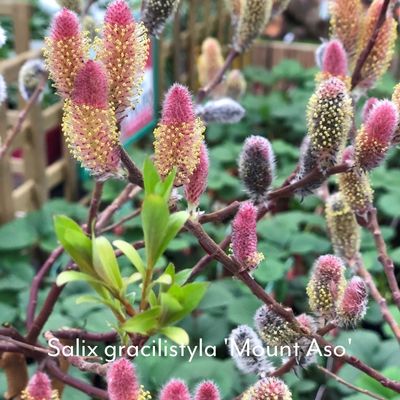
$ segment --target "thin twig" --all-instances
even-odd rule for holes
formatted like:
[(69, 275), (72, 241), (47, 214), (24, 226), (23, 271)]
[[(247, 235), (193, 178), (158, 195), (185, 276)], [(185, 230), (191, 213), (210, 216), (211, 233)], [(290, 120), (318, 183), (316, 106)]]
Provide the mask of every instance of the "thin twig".
[(380, 13), (375, 25), (374, 30), (366, 46), (360, 55), (358, 59), (355, 67), (353, 72), (352, 79), (351, 83), (352, 89), (358, 85), (362, 79), (362, 70), (373, 48), (374, 47), (380, 31), (386, 19), (386, 14), (391, 0), (384, 0)]
[(103, 233), (111, 231), (120, 226), (121, 226), (128, 221), (129, 221), (137, 217), (141, 213), (141, 209), (137, 209), (114, 223), (107, 226), (101, 230), (101, 233)]
[(219, 84), (221, 83), (226, 72), (231, 66), (233, 62), (240, 53), (233, 49), (232, 49), (228, 55), (222, 68), (218, 72), (216, 76), (208, 83), (208, 85), (200, 89), (197, 96), (197, 101), (200, 102), (204, 100), (215, 88)]
[(355, 261), (356, 272), (362, 278), (368, 287), (371, 295), (377, 303), (379, 305), (381, 313), (384, 319), (388, 324), (396, 338), (400, 343), (400, 327), (396, 322), (387, 305), (387, 302), (379, 291), (370, 273), (366, 269), (363, 264), (360, 256), (359, 255)]
[(57, 339), (52, 341), (52, 345), (58, 348), (67, 359), (70, 364), (82, 371), (90, 372), (101, 376), (105, 376), (108, 368), (108, 364), (102, 364), (95, 362), (91, 362), (87, 361), (84, 357), (73, 355), (65, 355), (64, 349), (65, 347), (59, 340), (59, 339), (54, 336), (52, 332), (49, 331), (44, 334), (45, 339), (49, 342), (53, 339)]
[(52, 252), (46, 261), (34, 277), (32, 282), (27, 310), (26, 326), (29, 330), (34, 320), (38, 299), (38, 293), (42, 282), (44, 278), (52, 267), (58, 258), (60, 257), (64, 250), (60, 245)]
[(62, 330), (52, 331), (52, 334), (56, 337), (60, 339), (76, 340), (77, 339), (98, 342), (116, 342), (119, 336), (118, 336), (117, 332), (112, 331), (112, 332), (103, 333), (89, 332), (84, 330), (78, 329), (60, 329)]
[(127, 170), (128, 174), (128, 181), (138, 186), (143, 188), (143, 178), (142, 174), (140, 170), (136, 165), (122, 146), (120, 146), (120, 155), (122, 164), (124, 165)]
[(317, 365), (317, 368), (323, 372), (330, 377), (336, 380), (336, 381), (353, 390), (366, 395), (372, 398), (379, 400), (385, 400), (384, 398), (377, 395), (365, 389), (356, 386), (346, 381), (345, 380), (329, 370), (323, 366)]
[(23, 110), (19, 113), (18, 119), (16, 123), (7, 136), (3, 144), (0, 148), (0, 159), (2, 159), (8, 152), (11, 148), (12, 144), (17, 136), (21, 132), (24, 122), (28, 116), (32, 108), (36, 103), (41, 94), (46, 86), (48, 75), (44, 73), (38, 85), (29, 100), (26, 104)]
[(88, 395), (92, 397), (106, 400), (108, 399), (108, 395), (106, 391), (93, 386), (93, 385), (87, 383), (73, 377), (61, 371), (58, 367), (55, 361), (48, 359), (45, 365), (45, 369), (55, 378), (61, 381), (70, 386), (75, 388)]
[(381, 230), (379, 224), (377, 216), (377, 212), (376, 208), (372, 208), (369, 213), (369, 220), (366, 226), (368, 230), (372, 233), (375, 243), (379, 257), (378, 258), (384, 269), (394, 302), (400, 310), (400, 292), (399, 285), (396, 278), (394, 265), (393, 260), (389, 257), (386, 244), (383, 238)]
[(100, 204), (101, 202), (101, 198), (103, 191), (104, 182), (95, 180), (95, 185), (93, 189), (93, 192), (89, 209), (88, 222), (87, 221), (86, 231), (91, 235), (94, 233), (96, 233), (96, 229), (93, 225), (95, 220), (96, 220), (99, 209)]

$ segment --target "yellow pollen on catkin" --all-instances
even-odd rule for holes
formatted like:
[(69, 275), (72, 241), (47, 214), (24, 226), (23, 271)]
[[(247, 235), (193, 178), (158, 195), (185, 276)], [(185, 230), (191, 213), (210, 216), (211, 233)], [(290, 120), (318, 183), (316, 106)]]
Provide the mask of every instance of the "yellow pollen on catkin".
[(333, 248), (336, 255), (348, 261), (353, 259), (359, 253), (361, 239), (360, 234), (360, 228), (355, 217), (354, 213), (344, 199), (342, 193), (337, 193), (329, 198), (326, 204), (325, 212), (328, 229), (332, 243)]
[(165, 177), (176, 167), (177, 170), (175, 185), (180, 186), (189, 182), (189, 178), (193, 173), (199, 162), (201, 145), (204, 137), (205, 126), (199, 117), (192, 123), (184, 123), (172, 126), (161, 124), (155, 129), (154, 134), (155, 164), (160, 176)]

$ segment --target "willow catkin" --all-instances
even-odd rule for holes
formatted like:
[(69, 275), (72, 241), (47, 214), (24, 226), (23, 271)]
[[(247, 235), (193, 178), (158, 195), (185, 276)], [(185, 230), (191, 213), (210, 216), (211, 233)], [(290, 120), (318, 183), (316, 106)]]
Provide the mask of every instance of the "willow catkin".
[(352, 102), (345, 84), (339, 78), (333, 77), (321, 83), (309, 101), (307, 112), (308, 132), (310, 139), (310, 150), (316, 160), (319, 169), (323, 172), (336, 164), (339, 154), (343, 149), (351, 126), (353, 111)]
[[(361, 79), (359, 86), (367, 89), (372, 87), (377, 81), (388, 69), (394, 53), (394, 48), (397, 35), (397, 23), (393, 17), (389, 6), (385, 21), (379, 31), (376, 41), (361, 70)], [(359, 46), (360, 53), (367, 45), (375, 29), (377, 21), (380, 15), (384, 0), (374, 0), (369, 8), (366, 16)], [(356, 17), (352, 13), (351, 18)]]
[(348, 55), (351, 67), (353, 66), (360, 50), (360, 44), (363, 22), (363, 6), (361, 0), (330, 0), (330, 10), (331, 18), (330, 23), (331, 37), (337, 38), (343, 45)]
[(355, 258), (360, 250), (361, 232), (354, 213), (344, 199), (342, 194), (339, 192), (329, 197), (326, 203), (325, 212), (327, 224), (333, 248), (336, 255), (346, 260), (351, 260)]
[(240, 12), (240, 16), (237, 25), (236, 31), (234, 36), (233, 45), (234, 50), (241, 53), (250, 47), (255, 39), (262, 33), (271, 16), (272, 6), (272, 0), (247, 0)]

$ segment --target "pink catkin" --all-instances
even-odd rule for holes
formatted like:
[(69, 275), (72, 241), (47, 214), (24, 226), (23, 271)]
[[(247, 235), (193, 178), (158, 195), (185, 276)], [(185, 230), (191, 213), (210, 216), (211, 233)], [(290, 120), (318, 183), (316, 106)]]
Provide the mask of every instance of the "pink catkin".
[(362, 169), (366, 170), (370, 170), (380, 165), (383, 161), (391, 144), (399, 122), (399, 116), (396, 105), (392, 102), (388, 100), (384, 100), (376, 103), (369, 113), (365, 123), (359, 132), (356, 138), (356, 154), (357, 162)]
[(86, 53), (84, 40), (80, 30), (79, 20), (76, 14), (69, 10), (64, 8), (55, 16), (52, 23), (50, 37), (46, 37), (46, 47), (44, 52), (48, 69), (51, 77), (59, 94), (64, 97), (69, 97), (74, 85), (74, 81), (77, 73), (81, 67), (86, 57)]
[(362, 120), (365, 124), (371, 112), (374, 107), (379, 101), (379, 99), (378, 99), (374, 97), (370, 98), (366, 101), (362, 110)]
[(49, 378), (46, 374), (41, 372), (36, 372), (29, 381), (28, 385), (26, 389), (26, 397), (31, 400), (52, 400), (52, 392), (51, 383)]
[(161, 391), (159, 399), (162, 400), (190, 400), (191, 398), (189, 391), (186, 385), (182, 380), (177, 379), (173, 379), (167, 383)]
[(189, 91), (185, 86), (178, 84), (174, 84), (170, 89), (167, 94), (163, 105), (163, 109), (161, 123), (167, 125), (173, 125), (193, 122), (195, 119), (195, 115), (193, 102), (192, 97)]
[(76, 78), (72, 98), (66, 102), (63, 123), (63, 131), (73, 156), (93, 175), (104, 178), (110, 176), (117, 175), (120, 163), (119, 134), (117, 128), (114, 112), (108, 106), (108, 94), (107, 77), (103, 64), (93, 61), (88, 61), (83, 65)]
[(166, 95), (163, 106), (162, 118), (158, 126), (154, 132), (155, 164), (160, 176), (164, 178), (176, 167), (176, 173), (175, 186), (180, 186), (184, 184), (188, 184), (191, 176), (197, 167), (200, 161), (200, 153), (205, 127), (202, 121), (195, 116), (193, 100), (189, 91), (186, 87), (179, 84), (175, 84), (169, 90)]
[(257, 216), (257, 209), (251, 202), (247, 202), (241, 205), (232, 223), (232, 245), (233, 253), (237, 260), (249, 268), (253, 268), (258, 264), (257, 260), (258, 256), (257, 249), (257, 234), (256, 230)]
[(72, 99), (76, 104), (83, 105), (87, 105), (103, 109), (107, 108), (108, 104), (108, 83), (106, 73), (102, 65), (94, 61), (88, 61), (78, 74), (75, 81), (74, 89), (72, 93)]
[(327, 254), (329, 255), (324, 255), (319, 257), (316, 261), (314, 268), (314, 275), (316, 279), (322, 279), (327, 281), (331, 281), (334, 283), (339, 283), (343, 276), (344, 266), (343, 262), (340, 258), (333, 255)]
[(125, 0), (116, 0), (107, 7), (104, 22), (102, 48), (100, 52), (100, 57), (106, 67), (109, 75), (110, 89), (110, 99), (117, 112), (124, 113), (131, 103), (136, 103), (143, 78), (145, 65), (148, 57), (149, 45), (149, 41), (144, 26), (140, 23), (136, 23), (128, 4)]
[(122, 26), (126, 26), (134, 22), (132, 14), (130, 10), (129, 6), (125, 0), (114, 0), (108, 7), (104, 19), (104, 23), (117, 24)]
[(205, 381), (201, 383), (200, 383), (197, 388), (194, 396), (194, 400), (220, 400), (220, 394), (218, 388), (214, 382), (210, 381)]
[(184, 186), (185, 197), (189, 204), (198, 205), (201, 196), (204, 192), (206, 190), (209, 167), (209, 159), (207, 147), (203, 141), (200, 151), (200, 160), (198, 165), (193, 173), (189, 179), (189, 183)]
[(352, 325), (356, 323), (363, 318), (366, 312), (367, 300), (368, 294), (366, 285), (364, 281), (359, 277), (353, 277), (348, 284), (344, 292), (342, 300), (339, 309), (339, 319), (343, 325)]
[(79, 35), (80, 29), (79, 24), (79, 20), (76, 14), (69, 10), (64, 8), (55, 16), (51, 26), (51, 33), (50, 38), (56, 41), (68, 39), (73, 37)]
[(331, 75), (339, 77), (343, 77), (347, 75), (348, 70), (347, 57), (345, 50), (341, 42), (335, 39), (327, 43), (325, 48), (323, 57), (322, 62), (322, 71)]
[(108, 369), (107, 374), (108, 392), (110, 400), (138, 400), (140, 392), (140, 388), (134, 367), (131, 362), (126, 359), (122, 358), (113, 362)]

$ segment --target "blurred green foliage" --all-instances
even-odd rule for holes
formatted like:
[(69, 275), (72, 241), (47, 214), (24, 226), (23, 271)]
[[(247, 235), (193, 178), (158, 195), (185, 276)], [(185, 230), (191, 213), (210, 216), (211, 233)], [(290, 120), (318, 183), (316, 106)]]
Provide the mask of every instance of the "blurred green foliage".
[[(213, 125), (208, 127), (206, 135), (210, 149), (211, 167), (207, 196), (203, 196), (200, 209), (209, 212), (235, 199), (245, 199), (245, 194), (237, 176), (237, 159), (244, 139), (251, 134), (258, 134), (271, 139), (277, 160), (277, 177), (274, 185), (279, 186), (295, 167), (299, 156), (299, 146), (306, 131), (305, 112), (307, 102), (314, 89), (314, 70), (305, 70), (295, 61), (286, 61), (271, 71), (249, 67), (245, 72), (250, 89), (243, 102), (248, 114), (242, 122), (230, 126)], [(223, 279), (223, 270), (219, 264), (213, 262), (199, 279), (213, 281), (197, 311), (180, 324), (190, 334), (192, 346), (202, 337), (203, 345), (217, 346), (217, 358), (196, 357), (190, 365), (186, 359), (162, 357), (148, 358), (139, 357), (136, 361), (142, 382), (148, 390), (155, 392), (171, 377), (185, 378), (191, 387), (203, 379), (211, 378), (218, 383), (225, 399), (231, 399), (256, 378), (239, 373), (229, 358), (224, 341), (231, 329), (242, 323), (252, 324), (253, 313), (261, 303), (237, 280)], [(322, 202), (315, 196), (310, 196), (303, 200), (295, 198), (283, 205), (285, 211), (273, 216), (269, 216), (258, 224), (259, 249), (267, 256), (255, 273), (255, 278), (271, 293), (298, 313), (309, 310), (305, 293), (308, 271), (317, 255), (332, 251), (327, 235)], [(48, 202), (43, 209), (0, 228), (0, 310), (3, 322), (9, 322), (22, 329), (30, 284), (34, 271), (56, 245), (51, 216), (61, 212), (80, 222), (85, 222), (87, 211), (85, 207), (56, 199)], [(398, 345), (381, 317), (378, 306), (370, 300), (368, 313), (360, 329), (344, 331), (334, 340), (347, 348), (349, 352), (393, 378), (400, 380), (399, 355)], [(383, 234), (395, 263), (400, 266), (399, 228), (400, 205), (400, 162), (398, 149), (393, 149), (384, 165), (373, 172), (372, 177)], [(85, 285), (75, 284), (66, 288), (45, 328), (77, 327), (98, 331), (107, 331), (113, 316), (100, 305), (84, 304), (76, 306), (75, 299), (88, 291)], [(165, 256), (180, 270), (191, 267), (204, 254), (193, 237), (184, 232), (172, 241)], [(306, 371), (286, 375), (284, 379), (290, 385), (296, 400), (313, 399), (320, 385), (326, 383), (325, 377), (313, 367)], [(378, 261), (372, 237), (363, 231), (362, 252), (366, 266), (373, 274), (379, 288), (388, 300), (390, 298), (382, 269)], [(339, 372), (345, 379), (390, 399), (399, 398), (351, 367), (345, 365)], [(365, 398), (331, 380), (327, 385), (326, 399), (360, 400)], [(113, 241), (120, 233), (128, 242), (141, 239), (140, 217), (127, 223), (122, 232), (112, 232), (106, 236)], [(217, 241), (222, 240), (230, 230), (225, 224), (207, 224), (205, 229)], [(386, 76), (373, 93), (380, 97), (390, 97), (394, 83), (390, 76)], [(104, 200), (111, 201), (122, 187), (124, 182), (110, 182), (105, 185)], [(135, 161), (140, 165), (152, 148), (149, 145), (131, 150)], [(116, 213), (115, 221), (131, 212), (140, 203), (140, 196)], [(55, 265), (46, 281), (47, 287), (66, 260), (65, 255)], [(71, 400), (85, 398), (78, 392), (68, 388), (67, 397)], [(40, 294), (40, 304), (47, 293), (46, 286)], [(330, 184), (333, 188), (336, 182), (332, 177)], [(400, 313), (396, 312), (396, 317), (400, 323)], [(165, 258), (159, 264), (165, 266)]]

